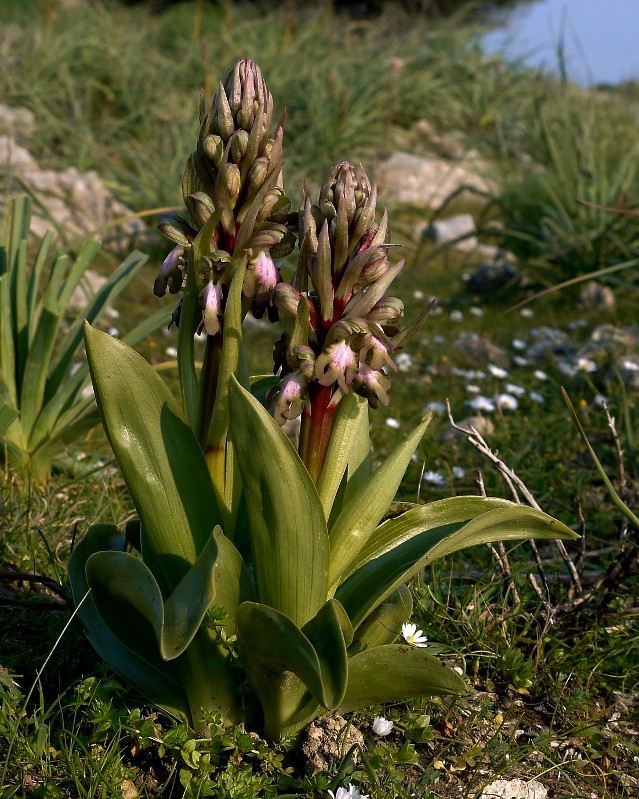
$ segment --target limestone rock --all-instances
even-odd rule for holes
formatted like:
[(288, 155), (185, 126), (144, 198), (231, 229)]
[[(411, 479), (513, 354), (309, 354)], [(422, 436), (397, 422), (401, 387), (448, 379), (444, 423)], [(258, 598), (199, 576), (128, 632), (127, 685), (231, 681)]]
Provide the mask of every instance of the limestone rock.
[(575, 307), (580, 310), (609, 311), (611, 312), (615, 310), (616, 304), (615, 294), (611, 288), (595, 281), (589, 281), (580, 293), (575, 302)]
[(35, 204), (32, 217), (32, 230), (40, 236), (53, 227), (58, 233), (64, 246), (75, 239), (93, 236), (103, 239), (106, 245), (117, 250), (130, 249), (132, 237), (138, 247), (152, 232), (141, 220), (133, 218), (133, 211), (115, 197), (106, 187), (94, 171), (82, 173), (72, 166), (64, 170), (42, 169), (28, 151), (12, 137), (2, 135), (0, 139), (0, 175), (5, 183), (4, 194), (24, 192), (22, 184), (27, 184), (43, 206), (43, 211)]
[(528, 780), (516, 779), (508, 780), (500, 779), (494, 781), (484, 789), (480, 796), (480, 799), (546, 799), (548, 791), (543, 784), (536, 780)]
[(381, 164), (378, 175), (378, 187), (380, 195), (384, 202), (395, 202), (408, 204), (419, 208), (439, 206), (455, 192), (462, 191), (465, 199), (472, 199), (477, 192), (490, 193), (491, 185), (480, 173), (482, 169), (481, 165), (458, 162), (450, 162), (440, 158), (429, 156), (419, 156), (404, 152), (394, 152)]
[(473, 274), (469, 276), (465, 287), (468, 292), (482, 296), (490, 295), (506, 288), (521, 286), (522, 282), (522, 275), (516, 267), (505, 261), (494, 261), (481, 263)]
[(4, 104), (0, 103), (0, 132), (22, 137), (31, 136), (35, 131), (35, 116), (32, 111), (26, 108), (18, 107), (10, 107)]
[(455, 341), (453, 346), (466, 354), (471, 362), (475, 365), (484, 365), (490, 363), (506, 368), (510, 365), (510, 354), (508, 350), (496, 344), (489, 339), (475, 334), (464, 335)]

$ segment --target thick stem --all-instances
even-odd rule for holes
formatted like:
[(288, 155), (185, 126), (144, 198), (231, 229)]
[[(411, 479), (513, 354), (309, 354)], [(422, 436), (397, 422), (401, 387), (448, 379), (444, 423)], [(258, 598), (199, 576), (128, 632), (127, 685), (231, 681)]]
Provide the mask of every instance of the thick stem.
[(334, 415), (337, 405), (331, 402), (331, 387), (316, 384), (311, 387), (310, 411), (305, 411), (302, 416), (300, 435), (299, 453), (313, 481), (317, 486), (328, 448)]
[(207, 336), (204, 358), (199, 380), (200, 388), (200, 408), (198, 438), (201, 448), (206, 452), (209, 430), (216, 398), (219, 370), (222, 348), (222, 331), (213, 336)]

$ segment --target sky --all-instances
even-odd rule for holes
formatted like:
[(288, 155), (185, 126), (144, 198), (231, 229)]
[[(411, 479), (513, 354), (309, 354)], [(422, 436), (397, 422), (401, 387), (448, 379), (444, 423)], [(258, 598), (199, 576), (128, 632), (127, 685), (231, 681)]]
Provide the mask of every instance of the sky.
[(563, 40), (569, 78), (585, 85), (604, 83), (614, 84), (633, 78), (639, 79), (639, 0), (540, 0), (519, 8), (510, 14), (506, 27), (488, 34), (485, 39), (485, 47), (490, 53), (504, 50), (508, 54), (522, 58), (533, 67), (543, 66), (550, 71), (557, 72), (557, 45)]

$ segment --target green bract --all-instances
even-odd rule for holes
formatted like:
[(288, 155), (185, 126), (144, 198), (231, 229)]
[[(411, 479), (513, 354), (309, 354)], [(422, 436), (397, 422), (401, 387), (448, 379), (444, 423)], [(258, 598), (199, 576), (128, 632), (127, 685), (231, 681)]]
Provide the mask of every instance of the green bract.
[[(140, 520), (121, 532), (111, 525), (95, 525), (72, 553), (69, 572), (79, 615), (97, 652), (152, 700), (205, 734), (210, 713), (263, 730), (270, 740), (299, 730), (320, 714), (425, 695), (465, 693), (467, 683), (430, 652), (397, 640), (413, 609), (406, 583), (437, 558), (475, 544), (508, 539), (576, 537), (567, 526), (541, 512), (500, 499), (461, 496), (413, 507), (394, 518), (385, 518), (407, 467), (431, 419), (427, 417), (371, 472), (368, 407), (387, 400), (384, 369), (403, 334), (387, 331), (371, 312), (400, 306), (383, 300), (385, 289), (398, 269), (386, 257), (386, 222), (374, 227), (374, 193), (363, 173), (344, 163), (333, 169), (323, 198), (324, 218), (318, 239), (308, 195), (304, 200), (302, 253), (296, 281), (282, 292), (291, 334), (283, 340), (281, 370), (275, 378), (249, 379), (242, 339), (242, 321), (249, 308), (262, 313), (281, 284), (272, 265), (273, 247), (262, 237), (257, 257), (251, 245), (259, 234), (279, 229), (268, 215), (282, 192), (274, 173), (256, 190), (243, 180), (254, 168), (242, 160), (274, 152), (265, 125), (271, 100), (256, 65), (242, 61), (225, 81), (202, 125), (198, 150), (187, 165), (191, 222), (179, 223), (187, 239), (164, 265), (160, 283), (182, 290), (178, 352), (181, 400), (177, 400), (153, 368), (125, 344), (86, 325), (85, 342), (98, 408)], [(264, 405), (274, 392), (276, 419), (303, 414), (301, 442), (297, 450)], [(208, 336), (203, 367), (195, 369), (193, 332), (203, 324)], [(306, 262), (323, 294), (309, 291), (300, 273)], [(224, 192), (219, 171), (212, 185), (213, 164), (225, 164)], [(202, 225), (203, 208), (216, 208)]]

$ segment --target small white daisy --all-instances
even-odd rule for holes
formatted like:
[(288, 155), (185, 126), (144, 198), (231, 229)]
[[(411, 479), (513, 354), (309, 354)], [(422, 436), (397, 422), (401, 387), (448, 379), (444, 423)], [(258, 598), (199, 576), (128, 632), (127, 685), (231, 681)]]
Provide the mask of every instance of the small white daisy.
[(534, 391), (530, 391), (529, 394), (529, 398), (534, 402), (540, 404), (544, 404), (545, 400), (544, 396), (538, 392)]
[(453, 466), (452, 469), (452, 473), (454, 478), (457, 479), (463, 479), (465, 476), (466, 472), (464, 468), (459, 466)]
[(107, 329), (107, 332), (110, 336), (115, 337), (119, 336), (120, 332), (119, 328), (115, 327), (116, 326), (112, 326)]
[(449, 317), (451, 321), (456, 322), (462, 322), (463, 320), (463, 313), (458, 310), (454, 310), (450, 312)]
[(506, 378), (508, 375), (508, 371), (494, 364), (488, 364), (488, 370), (493, 377), (500, 379)]
[(521, 309), (520, 314), (522, 317), (527, 318), (531, 318), (535, 315), (532, 309), (526, 307)]
[(626, 371), (639, 371), (639, 363), (633, 361), (628, 359), (626, 359), (621, 362), (621, 368)]
[(517, 410), (518, 406), (518, 402), (516, 398), (510, 394), (506, 393), (502, 393), (497, 396), (497, 402), (499, 406), (502, 410), (506, 410), (511, 411)]
[(404, 623), (402, 626), (402, 634), (407, 643), (414, 647), (423, 648), (427, 647), (427, 637), (424, 635), (422, 630), (417, 630), (417, 626), (412, 623)]
[(392, 428), (393, 429), (399, 429), (401, 425), (400, 424), (399, 420), (396, 419), (392, 417), (388, 417), (385, 421), (386, 425)]
[(472, 409), (477, 411), (492, 412), (495, 410), (495, 406), (494, 402), (490, 399), (482, 395), (480, 395), (475, 397), (471, 400), (467, 401), (467, 405), (469, 405)]
[(420, 300), (424, 298), (424, 293), (420, 290), (415, 290), (413, 293), (413, 297), (416, 299)]
[(519, 350), (525, 350), (527, 346), (527, 344), (525, 340), (516, 338), (512, 340), (512, 345), (514, 349)]
[(588, 373), (592, 373), (598, 370), (597, 364), (591, 359), (583, 357), (578, 358), (576, 365), (576, 369)]
[(440, 473), (436, 471), (432, 471), (428, 470), (430, 471), (425, 471), (422, 477), (423, 481), (427, 482), (437, 487), (441, 487), (445, 485), (446, 481), (444, 476)]
[(526, 358), (522, 356), (517, 355), (513, 357), (513, 361), (515, 365), (521, 367), (525, 367), (529, 365), (529, 360)]
[(561, 373), (567, 376), (572, 377), (576, 374), (577, 368), (572, 364), (566, 361), (562, 361), (558, 363), (558, 367)]
[(433, 411), (433, 414), (443, 414), (446, 410), (446, 405), (442, 402), (434, 401), (427, 406), (427, 410)]
[(505, 390), (506, 392), (515, 396), (522, 396), (526, 393), (526, 389), (516, 384), (510, 383), (505, 384)]
[(546, 372), (540, 369), (534, 371), (534, 377), (539, 380), (544, 381), (548, 379), (548, 376)]
[(469, 384), (465, 386), (466, 390), (466, 391), (472, 394), (479, 394), (481, 390), (479, 386), (475, 384)]
[(603, 407), (605, 403), (606, 405), (607, 403), (607, 398), (600, 394), (596, 394), (593, 400), (594, 404), (600, 407)]
[(394, 359), (399, 371), (402, 372), (409, 372), (413, 365), (413, 360), (411, 356), (407, 353), (399, 353)]
[(469, 313), (475, 317), (479, 317), (483, 316), (484, 312), (482, 308), (475, 306), (473, 306), (469, 308)]
[(167, 356), (170, 358), (177, 358), (178, 352), (176, 347), (167, 347), (165, 351)]

